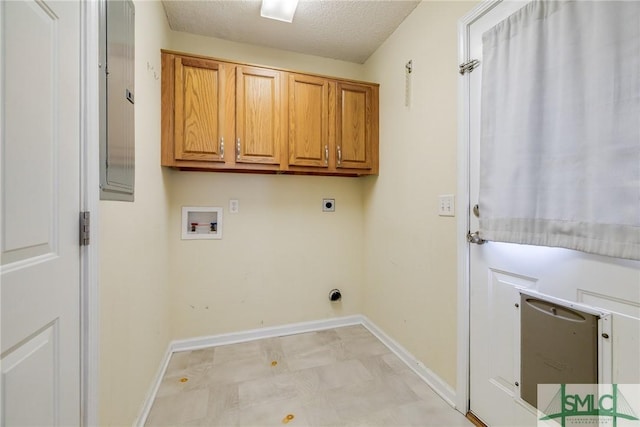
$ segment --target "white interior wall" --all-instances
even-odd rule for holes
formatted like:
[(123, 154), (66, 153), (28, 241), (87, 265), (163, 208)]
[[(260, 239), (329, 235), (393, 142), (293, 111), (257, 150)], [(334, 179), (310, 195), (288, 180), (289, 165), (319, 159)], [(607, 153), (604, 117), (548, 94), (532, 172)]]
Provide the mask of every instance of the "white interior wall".
[[(383, 330), (400, 343), (444, 381), (454, 388), (456, 383), (457, 295), (456, 248), (456, 217), (438, 217), (437, 201), (440, 194), (455, 194), (457, 179), (457, 21), (474, 6), (475, 2), (424, 1), (418, 6), (365, 64), (366, 79), (380, 82), (380, 176), (366, 178), (364, 196), (365, 223), (364, 228), (365, 278), (364, 283), (364, 313)], [(405, 107), (405, 63), (413, 59), (411, 106)]]
[(136, 43), (135, 62), (135, 135), (136, 143), (135, 198), (134, 203), (105, 201), (100, 202), (99, 247), (100, 348), (99, 377), (99, 424), (105, 426), (130, 426), (136, 417), (166, 350), (170, 336), (169, 309), (169, 284), (167, 266), (169, 262), (169, 219), (168, 200), (165, 179), (166, 172), (160, 166), (160, 48), (168, 44), (168, 27), (161, 2), (136, 1), (135, 39)]
[[(342, 182), (340, 178), (176, 172), (171, 175), (171, 237), (172, 337), (185, 338), (238, 331), (276, 325), (361, 313), (362, 246), (362, 200), (359, 182), (353, 179)], [(180, 240), (180, 211), (182, 206), (223, 206), (222, 240)], [(336, 198), (336, 213), (326, 213), (321, 211), (322, 197)], [(332, 288), (340, 288), (343, 293), (343, 302), (331, 305), (327, 297)], [(239, 199), (239, 213), (231, 214), (228, 210), (228, 199)]]
[(176, 31), (171, 31), (169, 45), (165, 49), (208, 56), (237, 62), (282, 68), (290, 70), (361, 80), (364, 74), (364, 67), (360, 64), (281, 50), (241, 43)]

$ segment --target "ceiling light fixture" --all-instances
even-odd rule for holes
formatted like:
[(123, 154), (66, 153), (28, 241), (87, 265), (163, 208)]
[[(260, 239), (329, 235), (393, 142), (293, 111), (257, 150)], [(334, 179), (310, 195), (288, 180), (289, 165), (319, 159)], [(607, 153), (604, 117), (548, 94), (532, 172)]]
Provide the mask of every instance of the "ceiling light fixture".
[(262, 0), (261, 17), (282, 21), (291, 23), (297, 7), (298, 0)]

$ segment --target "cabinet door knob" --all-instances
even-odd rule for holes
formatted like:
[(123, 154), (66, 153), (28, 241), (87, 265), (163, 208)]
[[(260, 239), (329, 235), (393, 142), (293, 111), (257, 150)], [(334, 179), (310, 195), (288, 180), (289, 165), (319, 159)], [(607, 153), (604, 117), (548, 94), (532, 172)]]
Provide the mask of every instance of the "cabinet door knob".
[(328, 165), (329, 150), (328, 145), (325, 145), (324, 150), (325, 148), (325, 165)]
[(220, 153), (220, 158), (223, 159), (224, 159), (225, 152), (224, 141), (224, 137), (221, 137), (220, 140), (220, 149), (219, 147)]
[(341, 165), (342, 159), (342, 157), (341, 146), (338, 146), (337, 149), (337, 161), (338, 165)]
[(241, 144), (239, 136), (236, 141), (236, 160), (240, 160), (240, 156)]

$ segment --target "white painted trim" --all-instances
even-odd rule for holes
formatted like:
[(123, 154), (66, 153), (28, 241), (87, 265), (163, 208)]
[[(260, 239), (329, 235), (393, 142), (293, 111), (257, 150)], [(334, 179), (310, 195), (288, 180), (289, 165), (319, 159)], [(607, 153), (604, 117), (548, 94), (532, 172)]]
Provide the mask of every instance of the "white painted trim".
[(94, 2), (80, 2), (81, 11), (80, 32), (81, 43), (80, 102), (81, 111), (80, 126), (80, 210), (91, 212), (91, 242), (89, 246), (81, 247), (80, 262), (80, 298), (81, 392), (81, 425), (86, 427), (98, 425), (99, 330), (99, 295), (98, 280), (99, 268), (98, 235), (97, 231), (99, 199), (99, 162), (98, 141), (99, 137), (98, 52), (98, 4)]
[[(469, 143), (470, 139), (469, 118), (469, 74), (459, 77), (458, 86), (458, 184), (459, 203), (457, 209), (457, 267), (458, 275), (457, 288), (458, 292), (457, 317), (457, 369), (456, 402), (455, 406), (458, 411), (465, 414), (469, 411), (470, 349), (470, 283), (469, 244), (466, 240), (466, 236), (469, 229), (470, 201), (469, 170)], [(458, 21), (458, 63), (461, 64), (471, 59), (469, 55), (469, 27), (481, 17), (496, 6), (502, 0), (484, 0)]]
[[(457, 322), (457, 375), (456, 386), (457, 394), (456, 409), (465, 415), (469, 410), (469, 244), (466, 240), (466, 234), (469, 229), (469, 215), (470, 211), (469, 192), (469, 108), (469, 79), (468, 74), (458, 78), (458, 165), (457, 192), (458, 196), (457, 217), (457, 293), (458, 297)], [(458, 63), (462, 64), (468, 60), (468, 32), (465, 17), (458, 22), (458, 38), (459, 44)]]
[(417, 359), (407, 350), (385, 333), (366, 317), (364, 315), (362, 325), (370, 331), (374, 335), (397, 356), (425, 382), (435, 392), (452, 407), (455, 407), (456, 397), (456, 391), (436, 374)]
[(161, 363), (152, 383), (152, 386), (147, 394), (140, 412), (137, 419), (132, 426), (135, 426), (143, 427), (147, 419), (165, 373), (172, 355), (171, 344), (169, 344)]
[(335, 318), (269, 327), (225, 334), (173, 341), (170, 346), (172, 352), (189, 351), (215, 346), (233, 344), (267, 338), (277, 337), (303, 333), (324, 330), (337, 327), (361, 324), (363, 323), (363, 316), (357, 315)]
[(318, 331), (340, 327), (355, 325), (361, 325), (365, 327), (396, 355), (444, 400), (454, 408), (456, 400), (456, 392), (436, 374), (425, 366), (403, 347), (386, 334), (365, 316), (361, 315), (354, 315), (342, 317), (276, 326), (224, 334), (173, 341), (169, 344), (162, 362), (134, 426), (140, 427), (144, 426), (166, 370), (171, 356), (174, 352), (189, 351), (216, 346), (232, 344), (282, 336)]

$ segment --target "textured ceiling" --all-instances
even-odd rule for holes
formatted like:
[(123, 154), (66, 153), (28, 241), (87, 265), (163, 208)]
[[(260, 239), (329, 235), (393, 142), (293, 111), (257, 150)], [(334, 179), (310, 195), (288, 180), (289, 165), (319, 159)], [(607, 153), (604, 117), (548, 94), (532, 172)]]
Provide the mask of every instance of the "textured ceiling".
[(393, 32), (404, 19), (420, 2), (399, 0), (300, 0), (292, 24), (260, 17), (261, 0), (164, 0), (163, 3), (171, 29), (186, 32), (246, 43), (358, 63), (364, 63), (369, 57)]

